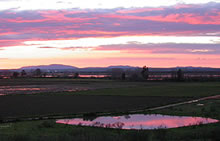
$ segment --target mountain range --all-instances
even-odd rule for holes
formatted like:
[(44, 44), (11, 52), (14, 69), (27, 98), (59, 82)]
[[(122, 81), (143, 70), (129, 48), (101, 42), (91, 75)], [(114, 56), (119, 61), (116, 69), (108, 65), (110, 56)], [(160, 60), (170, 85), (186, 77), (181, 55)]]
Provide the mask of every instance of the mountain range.
[[(142, 67), (137, 67), (125, 65), (114, 66), (102, 67), (91, 67), (79, 68), (74, 66), (58, 64), (52, 64), (50, 65), (46, 65), (32, 66), (28, 66), (22, 67), (19, 69), (17, 70), (33, 70), (37, 69), (46, 70), (60, 70), (65, 71), (63, 70), (69, 71), (73, 71), (92, 72), (107, 71), (116, 68), (126, 70), (132, 70), (137, 69)], [(194, 67), (190, 66), (188, 67), (181, 67), (163, 68), (149, 68), (150, 71), (172, 71), (176, 70), (181, 69), (184, 71), (220, 71), (220, 68), (201, 67)]]

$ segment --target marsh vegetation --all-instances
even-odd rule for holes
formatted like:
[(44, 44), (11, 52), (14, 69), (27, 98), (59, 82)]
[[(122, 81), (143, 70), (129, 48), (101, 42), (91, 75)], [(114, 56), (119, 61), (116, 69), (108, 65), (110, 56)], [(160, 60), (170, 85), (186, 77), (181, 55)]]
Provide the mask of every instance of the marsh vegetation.
[[(174, 103), (191, 100), (208, 96), (218, 95), (220, 92), (220, 82), (181, 82), (177, 83), (173, 82), (134, 82), (113, 80), (91, 79), (40, 79), (27, 79), (5, 80), (0, 82), (1, 86), (27, 87), (38, 86), (36, 87), (52, 85), (59, 87), (63, 85), (67, 85), (72, 88), (80, 86), (90, 88), (82, 91), (51, 91), (25, 95), (23, 94), (16, 94), (0, 96), (0, 114), (1, 112), (0, 137), (1, 141), (27, 140), (34, 141), (44, 140), (67, 141), (71, 140), (90, 141), (109, 140), (127, 141), (140, 140), (138, 141), (155, 140), (217, 140), (220, 138), (218, 133), (220, 129), (219, 123), (178, 128), (176, 129), (134, 130), (125, 131), (118, 129), (102, 129), (95, 127), (89, 127), (75, 126), (56, 124), (53, 118), (60, 117), (85, 117), (89, 118), (104, 114), (113, 114), (118, 115), (138, 110), (145, 114), (161, 114), (170, 115), (193, 116), (205, 117), (209, 118), (220, 119), (219, 103), (219, 99), (213, 99), (205, 100), (195, 103), (173, 107), (152, 111), (145, 111), (144, 109), (161, 106)], [(13, 118), (13, 122), (6, 122)], [(29, 119), (32, 121), (23, 121)]]

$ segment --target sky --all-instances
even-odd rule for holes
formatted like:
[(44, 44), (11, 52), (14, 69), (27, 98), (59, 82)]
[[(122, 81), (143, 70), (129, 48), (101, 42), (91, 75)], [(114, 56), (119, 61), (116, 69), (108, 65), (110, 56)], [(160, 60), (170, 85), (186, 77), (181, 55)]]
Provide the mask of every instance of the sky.
[(157, 67), (191, 66), (214, 67), (220, 67), (220, 0), (155, 0), (151, 1), (147, 0), (52, 0), (0, 0), (0, 69), (4, 69), (19, 68), (23, 66), (58, 64), (70, 65), (80, 67), (101, 67), (113, 65), (123, 65)]

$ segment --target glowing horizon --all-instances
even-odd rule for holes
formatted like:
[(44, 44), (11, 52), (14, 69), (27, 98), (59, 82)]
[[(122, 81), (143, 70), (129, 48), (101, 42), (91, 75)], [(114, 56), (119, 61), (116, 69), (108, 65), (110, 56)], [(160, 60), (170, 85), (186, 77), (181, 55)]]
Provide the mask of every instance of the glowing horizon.
[(2, 0), (0, 3), (0, 69), (10, 69), (19, 68), (25, 66), (39, 65), (60, 64), (82, 67), (98, 67), (116, 65), (122, 65), (158, 67), (195, 66), (220, 68), (220, 0), (197, 0), (193, 1), (185, 0), (169, 0), (162, 2), (158, 0), (153, 1), (141, 0), (136, 2), (129, 0), (124, 1), (120, 0), (112, 2), (105, 0), (96, 0), (91, 3), (75, 0), (50, 0), (46, 1), (22, 0)]

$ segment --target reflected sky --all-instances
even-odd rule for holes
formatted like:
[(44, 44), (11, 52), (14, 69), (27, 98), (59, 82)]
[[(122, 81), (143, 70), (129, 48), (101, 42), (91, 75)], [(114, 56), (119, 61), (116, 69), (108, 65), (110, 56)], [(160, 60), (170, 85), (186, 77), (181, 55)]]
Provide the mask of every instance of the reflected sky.
[(94, 77), (97, 78), (110, 77), (110, 75), (79, 75), (79, 77), (86, 78)]
[(59, 85), (59, 87), (56, 86), (58, 85), (22, 85), (20, 86), (0, 86), (0, 96), (4, 95), (17, 94), (33, 94), (37, 93), (54, 92), (67, 92), (82, 91), (90, 89), (86, 86), (80, 86), (64, 85)]
[(175, 128), (179, 127), (195, 125), (213, 123), (218, 122), (218, 120), (213, 119), (209, 118), (195, 117), (190, 117), (182, 116), (184, 117), (176, 116), (158, 115), (151, 114), (153, 115), (135, 114), (134, 115), (116, 116), (110, 117), (112, 116), (100, 117), (96, 118), (93, 120), (86, 120), (81, 118), (67, 119), (61, 119), (56, 121), (56, 123), (66, 124), (73, 125), (92, 126), (99, 127), (111, 128), (128, 129), (148, 129), (169, 128)]

